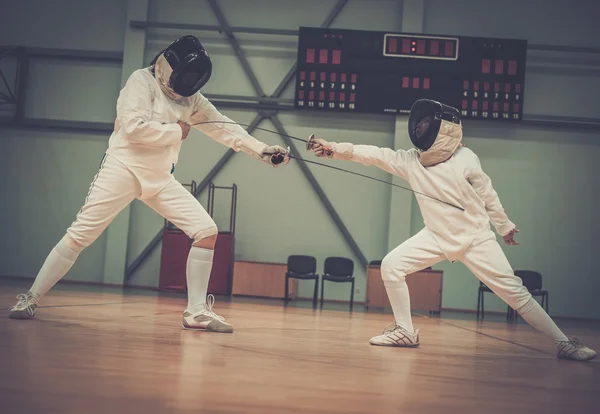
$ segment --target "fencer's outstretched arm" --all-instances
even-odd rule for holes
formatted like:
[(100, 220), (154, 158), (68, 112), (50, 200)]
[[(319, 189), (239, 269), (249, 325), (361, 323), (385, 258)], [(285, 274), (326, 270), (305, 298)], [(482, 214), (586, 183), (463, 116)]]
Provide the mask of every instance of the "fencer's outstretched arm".
[(314, 140), (317, 145), (332, 149), (331, 158), (336, 159), (353, 161), (368, 166), (375, 166), (385, 171), (407, 180), (408, 174), (408, 163), (413, 155), (409, 151), (401, 150), (394, 151), (393, 149), (379, 147), (371, 145), (360, 145), (349, 143), (344, 143), (328, 142), (318, 138)]
[(258, 159), (261, 159), (264, 152), (268, 145), (256, 139), (240, 126), (236, 124), (229, 118), (220, 113), (210, 101), (201, 94), (197, 94), (197, 102), (189, 122), (191, 126), (205, 134), (216, 141), (228, 147), (233, 149), (237, 152), (241, 151), (253, 156)]
[(480, 161), (476, 154), (469, 152), (473, 155), (465, 172), (466, 177), (477, 193), (485, 203), (488, 215), (498, 234), (505, 236), (517, 226), (509, 220), (500, 201), (497, 193), (493, 187), (491, 179), (482, 169)]
[(152, 93), (151, 88), (144, 76), (137, 72), (133, 73), (120, 93), (116, 107), (117, 113), (115, 125), (115, 129), (124, 129), (126, 139), (132, 142), (144, 145), (157, 146), (161, 146), (172, 145), (182, 140), (182, 129), (177, 123), (167, 124), (151, 120), (152, 112)]

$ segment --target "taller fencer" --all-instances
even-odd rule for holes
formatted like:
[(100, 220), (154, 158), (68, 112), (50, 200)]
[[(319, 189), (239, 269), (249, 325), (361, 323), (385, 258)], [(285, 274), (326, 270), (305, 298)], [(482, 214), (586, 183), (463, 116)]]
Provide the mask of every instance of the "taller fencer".
[[(207, 292), (218, 231), (216, 224), (195, 197), (178, 182), (173, 175), (182, 143), (186, 138), (192, 126), (218, 142), (237, 151), (241, 151), (275, 167), (280, 163), (288, 164), (289, 152), (280, 146), (269, 146), (251, 136), (238, 125), (218, 122), (233, 122), (223, 115), (199, 91), (210, 79), (212, 72), (212, 62), (204, 47), (196, 37), (189, 35), (177, 39), (155, 57), (148, 67), (136, 70), (128, 79), (117, 100), (114, 129), (98, 172), (94, 178), (83, 206), (64, 236), (51, 251), (28, 292), (17, 296), (18, 301), (9, 311), (9, 318), (22, 319), (33, 318), (40, 300), (70, 269), (81, 252), (95, 241), (120, 211), (135, 199), (139, 199), (183, 231), (194, 240), (187, 260), (186, 274), (188, 293), (188, 304), (182, 316), (182, 326), (186, 329), (197, 329), (220, 332), (232, 332), (233, 328), (225, 319), (212, 311), (214, 297)], [(212, 123), (193, 125), (207, 120)]]
[(484, 173), (477, 155), (462, 144), (462, 126), (458, 110), (435, 101), (423, 99), (414, 103), (409, 114), (409, 136), (415, 148), (396, 151), (375, 146), (330, 142), (311, 136), (307, 148), (313, 150), (316, 156), (357, 162), (367, 166), (375, 166), (407, 181), (413, 190), (449, 203), (443, 203), (421, 194), (415, 195), (421, 210), (425, 226), (421, 231), (388, 253), (381, 263), (382, 276), (396, 323), (385, 329), (381, 335), (371, 338), (370, 343), (374, 345), (408, 347), (417, 347), (420, 343), (418, 329), (414, 329), (411, 317), (409, 292), (405, 279), (407, 275), (431, 266), (443, 260), (461, 261), (484, 283), (505, 302), (519, 313), (531, 326), (554, 341), (557, 346), (557, 357), (581, 361), (591, 360), (597, 356), (595, 351), (585, 346), (575, 338), (567, 337), (533, 298), (513, 271), (490, 226), (490, 220), (507, 245), (517, 245), (514, 236), (519, 231), (507, 216), (489, 177)]

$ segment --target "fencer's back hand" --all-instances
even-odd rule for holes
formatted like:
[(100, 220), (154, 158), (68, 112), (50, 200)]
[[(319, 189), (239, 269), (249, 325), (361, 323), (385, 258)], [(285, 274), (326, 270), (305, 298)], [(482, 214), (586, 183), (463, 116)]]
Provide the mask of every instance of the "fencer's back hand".
[(187, 137), (190, 131), (191, 126), (187, 123), (182, 121), (178, 121), (177, 124), (179, 124), (182, 130), (182, 140), (185, 140)]
[(519, 245), (520, 243), (515, 240), (514, 239), (515, 234), (520, 232), (519, 231), (517, 228), (515, 228), (512, 230), (507, 234), (503, 236), (503, 238), (504, 242), (508, 245)]
[(323, 139), (314, 137), (312, 134), (307, 144), (307, 149), (312, 150), (317, 157), (325, 157), (332, 158), (334, 154), (333, 147), (331, 143)]
[(264, 149), (261, 155), (261, 160), (276, 168), (281, 164), (286, 165), (290, 162), (290, 153), (289, 148), (287, 149), (277, 145), (269, 146)]

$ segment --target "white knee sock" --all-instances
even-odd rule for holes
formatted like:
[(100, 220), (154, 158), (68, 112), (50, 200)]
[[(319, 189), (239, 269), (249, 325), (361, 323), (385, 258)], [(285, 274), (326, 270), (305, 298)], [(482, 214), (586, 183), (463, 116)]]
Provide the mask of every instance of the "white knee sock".
[(71, 268), (79, 255), (80, 251), (73, 250), (63, 237), (59, 242), (52, 250), (46, 259), (29, 291), (36, 293), (41, 297), (45, 295)]
[(404, 278), (399, 279), (401, 280), (388, 280), (384, 279), (384, 284), (393, 312), (396, 324), (401, 326), (410, 332), (414, 332), (411, 316), (409, 291)]
[(528, 302), (518, 310), (519, 313), (523, 318), (527, 322), (535, 329), (556, 342), (559, 341), (566, 341), (568, 339), (555, 323), (534, 298), (530, 298)]
[(214, 250), (192, 246), (189, 253), (187, 261), (186, 273), (188, 292), (188, 306), (186, 310), (191, 313), (195, 313), (204, 309), (204, 305), (206, 301), (207, 291), (213, 262)]

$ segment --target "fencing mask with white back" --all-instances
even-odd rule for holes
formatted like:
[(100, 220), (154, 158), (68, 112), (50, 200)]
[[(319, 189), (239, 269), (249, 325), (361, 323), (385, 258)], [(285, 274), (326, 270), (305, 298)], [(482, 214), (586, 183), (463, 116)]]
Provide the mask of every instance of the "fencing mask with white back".
[(212, 72), (212, 64), (209, 56), (197, 37), (190, 35), (186, 35), (172, 42), (166, 49), (162, 51), (153, 59), (151, 63), (154, 67), (155, 76), (164, 92), (172, 98), (185, 97), (191, 96), (200, 90), (210, 79)]
[(452, 156), (452, 155), (461, 144), (462, 138), (462, 127), (460, 117), (460, 112), (455, 108), (430, 99), (420, 99), (415, 102), (411, 108), (408, 124), (409, 134), (412, 143), (419, 151), (419, 158), (421, 163), (425, 166), (431, 166), (445, 161)]

